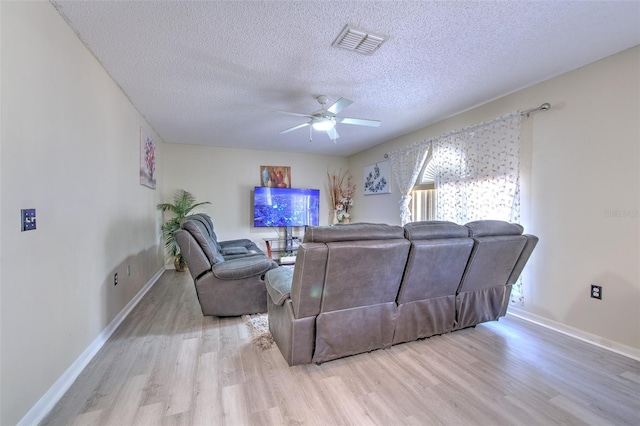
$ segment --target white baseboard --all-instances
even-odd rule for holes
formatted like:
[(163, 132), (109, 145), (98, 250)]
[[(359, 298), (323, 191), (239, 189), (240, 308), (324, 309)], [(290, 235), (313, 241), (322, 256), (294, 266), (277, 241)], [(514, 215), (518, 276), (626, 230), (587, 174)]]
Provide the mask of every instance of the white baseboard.
[(54, 407), (101, 348), (122, 322), (139, 302), (142, 298), (157, 281), (165, 270), (164, 266), (161, 270), (159, 270), (129, 302), (122, 310), (75, 361), (17, 424), (19, 426), (35, 425), (40, 423), (44, 418)]
[(507, 314), (558, 332), (577, 339), (630, 358), (640, 361), (640, 350), (584, 331), (531, 313), (525, 311), (513, 306), (509, 306)]

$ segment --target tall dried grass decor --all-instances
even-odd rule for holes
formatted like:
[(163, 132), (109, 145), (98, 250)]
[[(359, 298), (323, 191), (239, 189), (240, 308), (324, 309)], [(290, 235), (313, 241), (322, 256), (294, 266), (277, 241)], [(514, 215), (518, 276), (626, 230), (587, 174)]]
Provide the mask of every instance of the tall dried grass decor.
[(329, 188), (330, 204), (333, 208), (333, 223), (349, 223), (351, 214), (349, 212), (353, 205), (353, 198), (355, 194), (356, 187), (353, 183), (353, 178), (348, 170), (343, 172), (341, 168), (337, 174), (335, 171), (332, 173), (327, 172)]

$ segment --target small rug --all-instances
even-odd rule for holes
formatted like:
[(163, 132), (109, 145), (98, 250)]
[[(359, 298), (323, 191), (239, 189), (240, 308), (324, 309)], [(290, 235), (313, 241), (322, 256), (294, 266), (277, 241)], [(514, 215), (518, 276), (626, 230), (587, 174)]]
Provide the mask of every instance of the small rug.
[(269, 330), (268, 319), (268, 315), (265, 313), (261, 314), (243, 315), (242, 318), (249, 329), (249, 332), (253, 346), (261, 350), (267, 350), (273, 347), (275, 343), (272, 335)]

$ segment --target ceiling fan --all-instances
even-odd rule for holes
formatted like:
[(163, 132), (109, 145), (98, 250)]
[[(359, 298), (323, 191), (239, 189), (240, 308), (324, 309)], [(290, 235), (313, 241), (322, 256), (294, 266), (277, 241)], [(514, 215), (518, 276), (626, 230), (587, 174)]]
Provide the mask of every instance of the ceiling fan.
[(339, 123), (375, 127), (379, 127), (382, 121), (376, 120), (341, 117), (336, 116), (339, 112), (353, 103), (353, 101), (342, 97), (326, 109), (325, 107), (329, 97), (321, 95), (316, 98), (322, 108), (310, 114), (305, 114), (286, 112), (282, 112), (286, 114), (311, 118), (308, 122), (295, 126), (279, 132), (281, 134), (290, 132), (306, 126), (310, 126), (310, 141), (312, 141), (312, 130), (325, 131), (330, 138), (335, 142), (339, 135), (334, 126)]

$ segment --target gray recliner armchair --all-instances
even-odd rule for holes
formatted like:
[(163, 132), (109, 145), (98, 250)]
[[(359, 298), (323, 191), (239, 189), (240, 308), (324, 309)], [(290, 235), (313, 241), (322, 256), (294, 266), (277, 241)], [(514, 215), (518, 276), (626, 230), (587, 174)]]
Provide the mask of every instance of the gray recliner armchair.
[[(266, 257), (258, 247), (249, 240), (234, 240), (226, 244), (217, 242), (212, 224), (209, 226), (206, 215), (194, 215), (186, 217), (180, 229), (173, 233), (193, 278), (198, 298), (204, 315), (225, 316), (236, 316), (263, 312), (267, 311), (267, 295), (263, 278), (266, 272), (278, 266), (276, 262)], [(227, 256), (221, 253), (226, 249)]]

